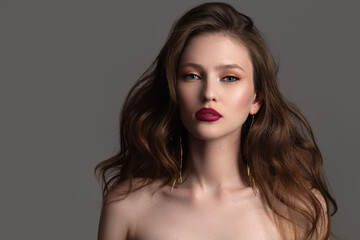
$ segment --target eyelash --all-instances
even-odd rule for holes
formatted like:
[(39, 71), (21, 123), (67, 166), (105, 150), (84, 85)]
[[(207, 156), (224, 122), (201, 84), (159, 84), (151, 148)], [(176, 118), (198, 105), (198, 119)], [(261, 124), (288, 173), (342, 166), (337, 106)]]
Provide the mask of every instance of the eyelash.
[(232, 81), (226, 81), (229, 82), (234, 82), (239, 80), (241, 79), (235, 76), (229, 75), (230, 76), (226, 76), (222, 79), (227, 78), (231, 78), (234, 80)]
[[(184, 79), (193, 80), (198, 80), (196, 79), (201, 79), (200, 76), (199, 76), (195, 74), (187, 74), (183, 76)], [(234, 82), (239, 80), (241, 79), (237, 77), (232, 75), (227, 75), (229, 76), (225, 76), (225, 77), (221, 79), (230, 78), (234, 80), (231, 81), (224, 81), (227, 82)], [(194, 78), (194, 77), (198, 77), (195, 79)], [(193, 78), (190, 78), (191, 77)]]
[[(193, 80), (201, 79), (200, 78), (198, 75), (194, 74), (187, 74), (183, 76), (184, 79)], [(194, 77), (195, 76), (198, 78), (196, 79), (190, 77)]]

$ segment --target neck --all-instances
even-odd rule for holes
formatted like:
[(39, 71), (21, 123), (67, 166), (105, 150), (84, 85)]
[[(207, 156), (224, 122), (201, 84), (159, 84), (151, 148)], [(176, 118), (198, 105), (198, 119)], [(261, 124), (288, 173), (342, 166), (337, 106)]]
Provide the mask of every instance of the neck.
[(202, 140), (189, 135), (188, 138), (188, 146), (187, 161), (190, 165), (185, 172), (184, 176), (188, 176), (187, 185), (199, 192), (216, 192), (228, 189), (236, 189), (246, 187), (246, 182), (245, 178), (246, 172), (241, 160), (240, 135), (241, 134), (235, 133), (221, 138), (209, 140)]

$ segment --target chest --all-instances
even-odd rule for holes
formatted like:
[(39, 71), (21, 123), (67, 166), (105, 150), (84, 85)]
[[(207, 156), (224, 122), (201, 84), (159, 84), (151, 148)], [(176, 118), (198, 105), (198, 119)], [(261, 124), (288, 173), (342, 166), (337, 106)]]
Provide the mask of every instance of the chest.
[(206, 239), (210, 240), (237, 239), (244, 239), (249, 240), (254, 239), (258, 240), (279, 239), (273, 219), (267, 210), (260, 205), (248, 203), (228, 206), (211, 205), (207, 206), (199, 206), (195, 207), (180, 203), (172, 202), (164, 202), (161, 204), (155, 205), (147, 211), (142, 217), (138, 219), (134, 233), (133, 238), (139, 240), (178, 240), (182, 239), (195, 240)]

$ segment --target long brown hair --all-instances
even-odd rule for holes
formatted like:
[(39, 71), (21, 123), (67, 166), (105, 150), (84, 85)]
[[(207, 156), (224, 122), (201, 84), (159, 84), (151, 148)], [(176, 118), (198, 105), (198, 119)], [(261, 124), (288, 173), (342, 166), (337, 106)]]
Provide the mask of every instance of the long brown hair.
[[(160, 179), (162, 183), (160, 188), (173, 182), (179, 176), (180, 147), (179, 138), (183, 139), (184, 156), (187, 148), (186, 130), (180, 120), (176, 93), (177, 69), (178, 60), (189, 39), (196, 35), (209, 32), (226, 34), (239, 40), (248, 48), (254, 68), (254, 85), (257, 92), (262, 93), (263, 105), (256, 115), (254, 124), (250, 130), (251, 117), (247, 119), (242, 128), (241, 137), (242, 160), (249, 165), (257, 186), (263, 194), (266, 201), (278, 218), (288, 223), (294, 239), (327, 239), (330, 231), (330, 211), (326, 211), (331, 203), (335, 214), (338, 206), (329, 192), (322, 166), (322, 157), (309, 124), (301, 112), (281, 95), (277, 85), (277, 67), (263, 38), (249, 17), (236, 11), (232, 6), (224, 3), (205, 3), (188, 11), (174, 24), (164, 46), (155, 60), (131, 89), (123, 105), (120, 118), (120, 151), (114, 156), (98, 164), (95, 169), (96, 176), (101, 178), (104, 201), (111, 190), (120, 183), (130, 180), (129, 188), (123, 197)], [(141, 185), (132, 188), (132, 178), (142, 178)], [(279, 225), (280, 232), (285, 236), (285, 230)], [(185, 160), (183, 170), (188, 165)], [(285, 211), (279, 206), (285, 206)]]

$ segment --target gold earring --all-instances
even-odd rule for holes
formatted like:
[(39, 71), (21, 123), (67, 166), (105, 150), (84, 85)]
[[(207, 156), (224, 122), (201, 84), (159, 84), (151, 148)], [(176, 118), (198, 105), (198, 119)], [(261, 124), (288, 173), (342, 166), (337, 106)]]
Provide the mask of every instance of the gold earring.
[(252, 177), (249, 165), (247, 163), (247, 172), (249, 179), (250, 182), (252, 186), (253, 191), (256, 196), (257, 193), (257, 187), (255, 183), (255, 179)]
[(174, 180), (171, 190), (172, 191), (174, 187), (176, 182), (177, 182), (177, 188), (181, 183), (182, 185), (182, 173), (181, 175), (182, 169), (182, 164), (183, 156), (182, 141), (181, 136), (180, 139), (180, 161), (179, 176)]
[(252, 115), (252, 119), (251, 124), (249, 130), (250, 131), (254, 123), (254, 115)]
[[(251, 174), (251, 171), (249, 166), (247, 163), (247, 174), (249, 178), (249, 180), (251, 184), (255, 195), (257, 194), (257, 187), (255, 183), (255, 180)], [(249, 130), (250, 131), (254, 123), (254, 115), (252, 115), (252, 119), (251, 124)]]

